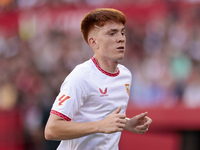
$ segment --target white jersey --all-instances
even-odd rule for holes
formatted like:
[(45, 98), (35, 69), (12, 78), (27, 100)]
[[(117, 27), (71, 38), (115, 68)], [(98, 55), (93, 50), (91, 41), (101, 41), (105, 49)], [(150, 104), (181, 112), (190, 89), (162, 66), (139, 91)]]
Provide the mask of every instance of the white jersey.
[[(122, 65), (118, 65), (118, 71), (115, 73), (110, 73), (102, 69), (98, 64), (95, 58), (93, 58), (77, 66), (66, 78), (61, 87), (60, 92), (55, 101), (52, 108), (51, 113), (52, 113), (68, 121), (79, 122), (91, 122), (103, 120), (105, 118), (120, 106), (121, 106), (121, 114), (126, 112), (127, 105), (129, 98), (129, 92), (131, 84), (131, 74), (129, 70)], [(110, 134), (96, 133), (79, 138), (68, 140), (62, 140), (57, 150), (118, 150), (118, 145), (121, 134), (121, 132), (118, 132)]]

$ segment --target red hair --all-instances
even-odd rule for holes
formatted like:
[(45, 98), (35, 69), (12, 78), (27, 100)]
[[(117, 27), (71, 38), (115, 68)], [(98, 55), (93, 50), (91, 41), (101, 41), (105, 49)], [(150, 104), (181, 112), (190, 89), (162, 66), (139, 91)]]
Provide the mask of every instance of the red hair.
[(125, 16), (122, 12), (115, 9), (109, 8), (99, 8), (94, 10), (93, 10), (85, 15), (81, 22), (81, 29), (82, 35), (85, 41), (88, 43), (88, 34), (91, 29), (95, 26), (99, 26), (100, 27), (104, 26), (106, 22), (111, 21), (117, 22), (118, 23), (122, 23), (124, 26), (126, 22), (126, 18)]

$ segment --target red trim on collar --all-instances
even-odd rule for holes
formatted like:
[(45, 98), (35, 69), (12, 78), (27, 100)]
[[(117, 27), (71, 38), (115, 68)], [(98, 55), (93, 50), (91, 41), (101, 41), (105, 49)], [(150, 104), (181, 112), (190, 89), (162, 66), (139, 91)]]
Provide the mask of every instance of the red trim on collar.
[(94, 58), (96, 57), (92, 57), (91, 59), (95, 65), (98, 69), (100, 71), (106, 75), (108, 76), (115, 77), (119, 75), (120, 71), (117, 67), (118, 71), (115, 73), (110, 73), (102, 69), (99, 65), (96, 59)]

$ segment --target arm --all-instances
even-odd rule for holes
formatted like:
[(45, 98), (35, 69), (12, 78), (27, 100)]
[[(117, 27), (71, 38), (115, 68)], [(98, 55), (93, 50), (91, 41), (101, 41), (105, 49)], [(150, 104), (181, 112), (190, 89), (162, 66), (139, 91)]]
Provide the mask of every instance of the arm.
[(148, 129), (150, 124), (152, 123), (152, 119), (151, 119), (148, 117), (147, 116), (148, 113), (146, 112), (144, 113), (142, 113), (131, 118), (132, 119), (126, 118), (126, 121), (127, 119), (125, 126), (125, 128), (124, 129), (134, 133), (144, 134)]
[(97, 133), (111, 133), (124, 131), (123, 130), (125, 126), (126, 121), (125, 117), (127, 116), (124, 114), (119, 114), (121, 107), (120, 107), (117, 109), (112, 113), (104, 119), (100, 121), (83, 123), (72, 122), (66, 121), (59, 117), (53, 114), (50, 114), (50, 116), (46, 125), (45, 130), (45, 138), (48, 140), (64, 140), (77, 138), (85, 136), (90, 134)]

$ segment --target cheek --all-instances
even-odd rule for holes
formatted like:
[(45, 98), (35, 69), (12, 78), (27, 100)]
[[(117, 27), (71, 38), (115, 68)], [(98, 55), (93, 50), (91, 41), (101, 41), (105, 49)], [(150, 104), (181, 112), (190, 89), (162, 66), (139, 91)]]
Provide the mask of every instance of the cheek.
[(104, 47), (104, 48), (108, 49), (112, 49), (113, 46), (114, 48), (114, 44), (113, 40), (105, 40), (103, 45)]
[(98, 40), (99, 48), (100, 50), (101, 48), (101, 52), (103, 52), (105, 54), (113, 53), (112, 52), (115, 47), (115, 44), (114, 39), (107, 38), (104, 36), (105, 37)]

